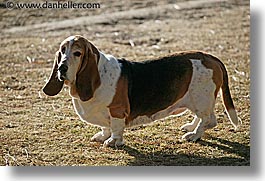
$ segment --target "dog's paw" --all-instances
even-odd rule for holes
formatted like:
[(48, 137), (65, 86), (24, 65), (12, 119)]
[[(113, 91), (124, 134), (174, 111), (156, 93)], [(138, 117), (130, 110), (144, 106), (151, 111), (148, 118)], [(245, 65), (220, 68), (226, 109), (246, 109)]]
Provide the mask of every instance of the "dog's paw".
[(106, 132), (101, 131), (97, 133), (91, 138), (91, 141), (97, 142), (101, 142), (102, 143), (110, 137), (110, 133), (106, 133)]
[(103, 146), (106, 147), (115, 147), (124, 145), (124, 142), (122, 138), (115, 138), (111, 137), (106, 140), (104, 142)]
[(188, 123), (180, 127), (181, 130), (185, 132), (192, 132), (195, 128), (197, 126), (190, 123)]
[(200, 134), (193, 132), (189, 132), (187, 133), (182, 136), (182, 140), (191, 141), (195, 142), (196, 141), (201, 138), (201, 134)]

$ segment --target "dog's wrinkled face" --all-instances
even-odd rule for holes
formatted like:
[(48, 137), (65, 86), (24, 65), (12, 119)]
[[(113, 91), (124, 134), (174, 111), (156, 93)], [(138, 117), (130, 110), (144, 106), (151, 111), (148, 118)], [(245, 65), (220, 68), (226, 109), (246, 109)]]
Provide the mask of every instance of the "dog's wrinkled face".
[(64, 83), (70, 87), (70, 95), (73, 97), (79, 98), (83, 101), (86, 101), (92, 98), (95, 91), (100, 85), (100, 78), (97, 66), (98, 61), (100, 56), (99, 52), (95, 46), (86, 39), (79, 35), (69, 37), (62, 42), (59, 49), (56, 53), (52, 71), (49, 79), (43, 89), (44, 93), (51, 96), (57, 95), (61, 90)]
[(58, 79), (61, 81), (65, 81), (66, 84), (70, 84), (75, 82), (76, 78), (76, 75), (81, 65), (82, 60), (81, 62), (83, 55), (84, 57), (85, 49), (84, 44), (80, 42), (80, 38), (77, 36), (70, 36), (62, 42), (59, 49), (59, 53), (61, 54), (61, 60), (57, 60), (61, 62), (57, 62), (58, 66), (58, 72), (57, 70), (58, 75)]

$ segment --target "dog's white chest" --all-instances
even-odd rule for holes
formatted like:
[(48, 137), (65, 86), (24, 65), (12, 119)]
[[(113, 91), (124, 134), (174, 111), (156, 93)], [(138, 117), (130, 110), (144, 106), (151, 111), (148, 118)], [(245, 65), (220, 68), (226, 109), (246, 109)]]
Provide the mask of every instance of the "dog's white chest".
[(98, 102), (93, 101), (83, 102), (77, 99), (73, 98), (72, 100), (75, 110), (77, 114), (80, 118), (83, 121), (87, 123), (104, 127), (109, 127), (110, 125), (110, 121), (109, 114), (108, 110), (105, 105), (102, 105)]
[(101, 53), (100, 52), (101, 58), (99, 64), (99, 70), (101, 82), (101, 84), (95, 92), (93, 98), (88, 101), (82, 101), (79, 99), (73, 98), (72, 101), (76, 112), (81, 119), (81, 120), (91, 124), (96, 125), (103, 127), (110, 127), (110, 115), (109, 111), (108, 106), (111, 102), (115, 94), (116, 89), (116, 85), (121, 71), (118, 62), (113, 56), (107, 57)]

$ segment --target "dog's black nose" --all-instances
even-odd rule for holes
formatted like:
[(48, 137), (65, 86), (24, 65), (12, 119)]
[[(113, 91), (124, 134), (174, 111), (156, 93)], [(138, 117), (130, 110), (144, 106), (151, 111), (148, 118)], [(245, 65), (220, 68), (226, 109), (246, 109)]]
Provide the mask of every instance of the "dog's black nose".
[(68, 69), (68, 66), (64, 64), (62, 64), (61, 66), (60, 64), (59, 71), (62, 73), (66, 73)]
[(66, 79), (66, 73), (68, 69), (68, 66), (64, 64), (61, 64), (58, 69), (58, 78), (61, 82), (62, 81)]

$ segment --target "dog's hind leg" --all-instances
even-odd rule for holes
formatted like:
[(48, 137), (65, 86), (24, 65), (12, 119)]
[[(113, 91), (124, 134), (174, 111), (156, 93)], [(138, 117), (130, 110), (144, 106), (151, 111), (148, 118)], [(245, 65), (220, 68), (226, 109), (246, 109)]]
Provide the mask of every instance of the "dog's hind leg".
[(209, 121), (205, 126), (205, 130), (208, 129), (210, 129), (216, 126), (217, 124), (217, 122), (215, 114), (213, 112), (210, 114), (210, 118)]
[(187, 133), (183, 135), (182, 139), (184, 139), (190, 141), (195, 141), (201, 137), (205, 131), (206, 130), (215, 127), (217, 125), (217, 121), (215, 116), (213, 112), (213, 111), (209, 114), (205, 114), (202, 116), (200, 115), (201, 118), (199, 118), (199, 116), (196, 118), (197, 126), (194, 130)]
[(191, 132), (194, 131), (194, 130), (197, 126), (200, 121), (200, 117), (199, 119), (195, 114), (195, 116), (192, 122), (190, 123), (186, 123), (185, 125), (181, 126), (181, 128), (180, 129), (187, 132)]
[(201, 138), (201, 137), (203, 134), (205, 130), (205, 126), (207, 125), (207, 122), (209, 122), (210, 116), (204, 116), (203, 118), (199, 119), (199, 121), (196, 128), (191, 132), (189, 132), (183, 135), (182, 138), (183, 139), (189, 141), (195, 141), (200, 138)]

